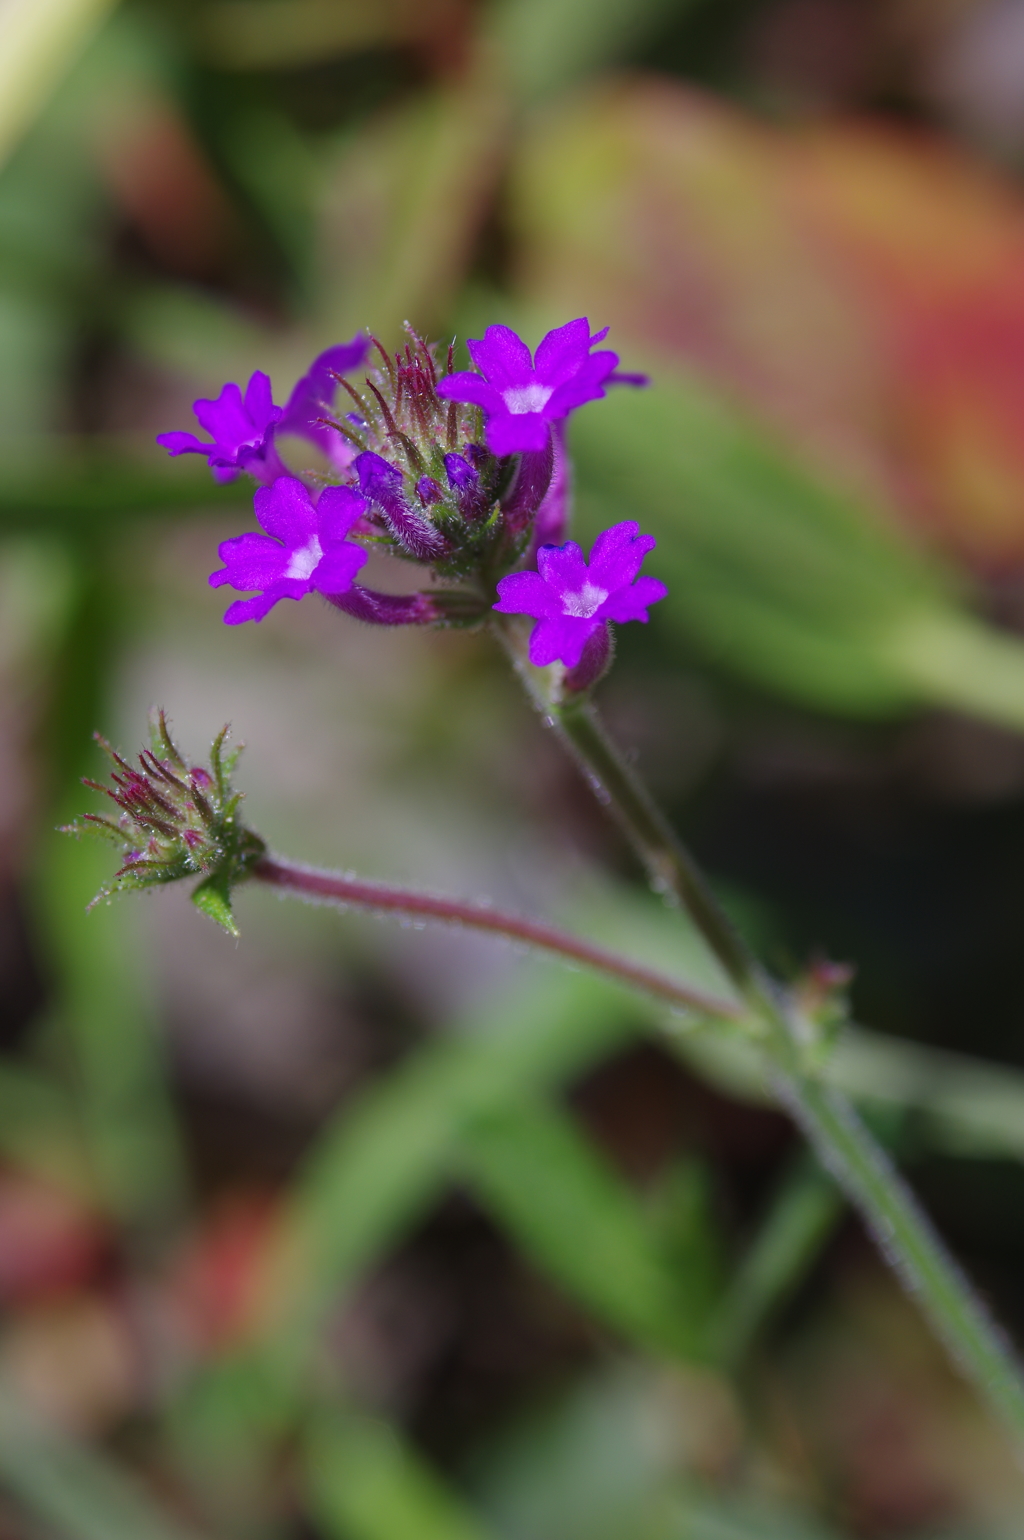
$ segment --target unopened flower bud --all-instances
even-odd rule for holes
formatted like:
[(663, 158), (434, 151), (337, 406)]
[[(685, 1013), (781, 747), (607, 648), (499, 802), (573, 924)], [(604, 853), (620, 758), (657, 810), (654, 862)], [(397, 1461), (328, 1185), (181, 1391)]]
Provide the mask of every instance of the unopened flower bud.
[(88, 779), (83, 783), (107, 796), (120, 811), (113, 817), (91, 813), (62, 832), (95, 834), (119, 847), (123, 864), (92, 902), (193, 876), (203, 878), (192, 895), (196, 905), (231, 933), (237, 934), (230, 903), (231, 888), (245, 877), (266, 851), (263, 840), (242, 824), (237, 813), (243, 794), (234, 791), (229, 780), (241, 748), (225, 754), (226, 726), (211, 747), (211, 770), (187, 763), (171, 737), (162, 710), (151, 721), (151, 747), (138, 756), (138, 769), (114, 750), (98, 733), (95, 738), (114, 764), (110, 786)]

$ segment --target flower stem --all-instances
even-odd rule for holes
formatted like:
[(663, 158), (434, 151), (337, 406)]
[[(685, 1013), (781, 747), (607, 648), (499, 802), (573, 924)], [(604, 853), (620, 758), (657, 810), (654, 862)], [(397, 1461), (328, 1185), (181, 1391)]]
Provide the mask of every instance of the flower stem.
[(274, 856), (265, 856), (252, 867), (249, 874), (255, 880), (313, 902), (328, 903), (378, 914), (392, 914), (483, 931), (558, 957), (569, 964), (582, 965), (621, 984), (698, 1015), (735, 1021), (745, 1014), (741, 1006), (676, 981), (629, 959), (551, 926), (479, 904), (474, 904), (309, 867)]
[(1019, 1440), (1024, 1444), (1024, 1381), (1012, 1347), (950, 1255), (905, 1182), (843, 1095), (815, 1079), (777, 1079), (776, 1091), (830, 1173), (864, 1217), (883, 1254), (920, 1305), (961, 1370), (971, 1379)]
[(762, 1026), (760, 1045), (774, 1065), (775, 1090), (829, 1171), (861, 1213), (885, 1256), (919, 1303), (953, 1357), (1024, 1445), (1024, 1378), (1012, 1352), (903, 1181), (846, 1098), (808, 1073), (806, 1048), (814, 1042), (815, 1028), (796, 1008), (786, 990), (763, 969), (722, 910), (701, 871), (665, 819), (644, 786), (609, 738), (589, 698), (564, 696), (553, 674), (529, 666), (523, 630), (508, 624), (497, 632), (534, 704), (557, 733), (599, 798), (626, 834), (659, 893), (684, 908)]

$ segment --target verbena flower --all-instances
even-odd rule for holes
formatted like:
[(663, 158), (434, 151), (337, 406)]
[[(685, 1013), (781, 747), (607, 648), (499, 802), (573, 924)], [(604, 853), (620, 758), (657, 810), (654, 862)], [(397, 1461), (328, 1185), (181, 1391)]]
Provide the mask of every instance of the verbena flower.
[(351, 342), (328, 348), (315, 359), (306, 375), (297, 382), (285, 408), (274, 405), (270, 378), (260, 370), (253, 374), (243, 395), (238, 384), (227, 383), (216, 400), (198, 399), (192, 407), (199, 424), (212, 438), (208, 443), (191, 433), (177, 431), (160, 434), (157, 440), (173, 457), (187, 452), (205, 455), (216, 480), (229, 483), (243, 471), (264, 485), (287, 473), (274, 444), (277, 434), (287, 432), (310, 438), (342, 469), (356, 453), (321, 421), (331, 409), (340, 377), (364, 362), (370, 345), (367, 336), (356, 336)]
[(532, 358), (527, 344), (506, 325), (488, 326), (483, 339), (469, 339), (467, 346), (479, 373), (465, 371), (449, 375), (436, 387), (441, 397), (479, 406), (485, 417), (487, 447), (497, 456), (545, 449), (552, 424), (587, 402), (604, 396), (606, 383), (647, 383), (641, 375), (616, 375), (618, 355), (608, 349), (594, 353), (590, 350), (607, 335), (608, 327), (591, 336), (588, 319), (580, 317), (546, 334)]
[(237, 814), (243, 794), (233, 791), (230, 778), (241, 749), (225, 753), (226, 726), (211, 746), (210, 769), (187, 762), (172, 739), (162, 710), (151, 717), (151, 748), (139, 754), (136, 768), (97, 734), (96, 739), (113, 764), (110, 787), (89, 779), (83, 783), (107, 796), (119, 809), (115, 818), (89, 813), (62, 832), (97, 835), (118, 846), (123, 863), (110, 883), (100, 890), (93, 904), (112, 896), (195, 876), (203, 878), (192, 896), (198, 907), (235, 935), (230, 899), (232, 886), (244, 878), (265, 852), (264, 842), (242, 824)]
[(228, 585), (240, 592), (258, 591), (254, 598), (235, 601), (223, 616), (227, 624), (239, 624), (249, 620), (260, 621), (282, 598), (299, 599), (313, 591), (326, 595), (345, 595), (368, 558), (365, 550), (345, 538), (369, 506), (351, 487), (325, 487), (316, 501), (305, 484), (293, 477), (281, 477), (271, 486), (258, 489), (254, 502), (256, 516), (266, 534), (247, 533), (222, 542), (218, 553), (225, 566), (209, 576), (210, 586)]
[(532, 616), (538, 620), (530, 639), (530, 659), (538, 667), (561, 661), (569, 670), (577, 669), (588, 641), (607, 628), (607, 622), (648, 621), (647, 606), (667, 596), (667, 587), (657, 578), (637, 575), (645, 555), (657, 545), (653, 536), (640, 534), (638, 523), (629, 519), (603, 532), (595, 541), (588, 565), (578, 544), (570, 541), (561, 546), (545, 545), (537, 553), (538, 570), (512, 574), (501, 579), (497, 586), (499, 601), (492, 607), (501, 613)]
[(173, 456), (195, 452), (205, 456), (216, 480), (222, 483), (232, 481), (243, 471), (265, 484), (286, 473), (273, 444), (273, 432), (284, 411), (273, 403), (270, 378), (259, 370), (252, 375), (243, 397), (238, 384), (227, 383), (215, 400), (197, 399), (192, 407), (200, 426), (211, 435), (212, 442), (204, 442), (191, 432), (175, 431), (160, 434), (156, 441)]

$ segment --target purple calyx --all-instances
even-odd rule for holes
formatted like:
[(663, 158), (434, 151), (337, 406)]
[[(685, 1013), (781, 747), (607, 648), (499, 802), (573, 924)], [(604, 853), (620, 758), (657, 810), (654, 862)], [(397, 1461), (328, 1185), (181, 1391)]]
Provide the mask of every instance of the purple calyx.
[(647, 606), (667, 596), (667, 587), (655, 577), (637, 575), (645, 555), (657, 545), (654, 537), (640, 534), (638, 522), (630, 520), (611, 527), (596, 538), (588, 564), (576, 542), (544, 546), (537, 552), (537, 570), (508, 575), (496, 585), (500, 600), (492, 607), (501, 613), (530, 616), (538, 620), (530, 639), (530, 660), (538, 668), (559, 661), (569, 670), (577, 670), (589, 641), (607, 628), (607, 622), (648, 621)]
[(527, 344), (506, 325), (488, 326), (483, 339), (469, 339), (467, 346), (478, 373), (467, 371), (450, 374), (436, 384), (438, 396), (478, 406), (485, 415), (487, 447), (497, 456), (543, 450), (552, 424), (587, 402), (604, 396), (607, 383), (647, 383), (644, 376), (615, 374), (619, 356), (610, 350), (591, 351), (607, 334), (607, 328), (591, 335), (588, 318), (580, 317), (546, 334), (532, 357)]
[(367, 510), (367, 503), (350, 487), (326, 487), (315, 502), (307, 486), (293, 477), (283, 477), (256, 492), (254, 504), (256, 516), (266, 534), (247, 533), (221, 543), (218, 554), (225, 565), (209, 577), (211, 587), (227, 585), (241, 592), (257, 591), (255, 597), (234, 602), (223, 617), (228, 625), (261, 620), (282, 598), (299, 599), (314, 591), (330, 597), (346, 593), (368, 558), (364, 549), (345, 538)]

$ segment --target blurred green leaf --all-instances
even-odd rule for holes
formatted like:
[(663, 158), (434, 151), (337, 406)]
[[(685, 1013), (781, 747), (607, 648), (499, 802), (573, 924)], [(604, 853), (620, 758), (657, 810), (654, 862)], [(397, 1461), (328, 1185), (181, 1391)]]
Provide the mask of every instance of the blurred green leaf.
[(325, 1535), (339, 1540), (487, 1540), (488, 1528), (464, 1499), (403, 1440), (397, 1430), (378, 1420), (338, 1413), (315, 1416), (304, 1446), (305, 1482), (312, 1513)]
[(354, 52), (413, 41), (451, 24), (450, 0), (382, 0), (370, 6), (363, 0), (217, 0), (200, 14), (196, 32), (201, 48), (215, 65), (230, 69), (288, 69), (332, 59)]
[(743, 1475), (733, 1477), (741, 1493), (726, 1497), (707, 1491), (688, 1476), (687, 1467), (702, 1460), (725, 1463), (735, 1454), (736, 1422), (724, 1382), (709, 1374), (683, 1374), (626, 1363), (601, 1371), (557, 1401), (519, 1422), (479, 1455), (471, 1483), (484, 1510), (507, 1540), (825, 1540), (829, 1533), (762, 1492), (743, 1492)]
[(95, 539), (100, 530), (130, 518), (224, 507), (243, 507), (251, 503), (252, 489), (248, 483), (217, 486), (203, 463), (190, 463), (188, 459), (169, 460), (157, 446), (112, 442), (69, 441), (56, 437), (22, 441), (0, 488), (0, 531), (49, 532)]
[(704, 1322), (693, 1315), (685, 1286), (678, 1284), (653, 1242), (639, 1200), (601, 1154), (564, 1113), (539, 1101), (507, 1098), (502, 1106), (473, 1121), (461, 1135), (462, 1169), (487, 1211), (508, 1229), (518, 1246), (589, 1310), (642, 1345), (670, 1355), (696, 1356), (702, 1340)]
[(0, 12), (0, 162), (1, 166), (76, 57), (113, 8), (116, 0), (7, 0)]
[(197, 1540), (197, 1532), (161, 1509), (137, 1479), (100, 1454), (37, 1421), (11, 1389), (0, 1387), (0, 1483), (46, 1531), (65, 1540)]
[(772, 1314), (798, 1286), (834, 1230), (844, 1208), (843, 1195), (810, 1154), (804, 1152), (786, 1172), (747, 1255), (742, 1260), (720, 1306), (718, 1318), (712, 1327), (712, 1340), (725, 1363), (738, 1364)]
[[(32, 877), (40, 949), (51, 967), (55, 988), (48, 1021), (70, 1048), (78, 1107), (98, 1190), (112, 1211), (138, 1228), (158, 1229), (180, 1210), (184, 1187), (184, 1165), (158, 1037), (154, 1005), (148, 990), (139, 926), (142, 916), (128, 904), (107, 905), (87, 914), (87, 907), (109, 874), (109, 853), (100, 845), (54, 832), (41, 845)], [(50, 705), (49, 748), (57, 782), (53, 790), (57, 824), (69, 823), (82, 806), (78, 774), (96, 768), (89, 730), (103, 710), (106, 673), (123, 604), (99, 542), (92, 553), (97, 567), (82, 566), (68, 609)]]
[(662, 23), (695, 6), (700, 0), (502, 0), (495, 6), (494, 27), (518, 96), (530, 102), (572, 84), (593, 71), (618, 62), (622, 55), (645, 45)]
[(447, 323), (498, 178), (509, 124), (509, 104), (490, 52), (481, 48), (461, 78), (416, 97), (365, 125), (357, 137), (342, 146), (327, 176), (322, 206), (319, 257), (319, 317), (322, 334), (334, 341), (365, 326), (391, 345), (399, 344), (403, 319), (427, 333)]
[(650, 568), (668, 583), (671, 597), (657, 610), (658, 622), (744, 677), (819, 708), (873, 716), (929, 702), (955, 706), (1017, 729), (1024, 727), (1024, 645), (988, 629), (956, 606), (948, 578), (894, 530), (839, 489), (829, 486), (704, 384), (665, 371), (649, 391), (620, 391), (574, 423), (584, 522), (590, 530), (633, 516), (660, 539)]

